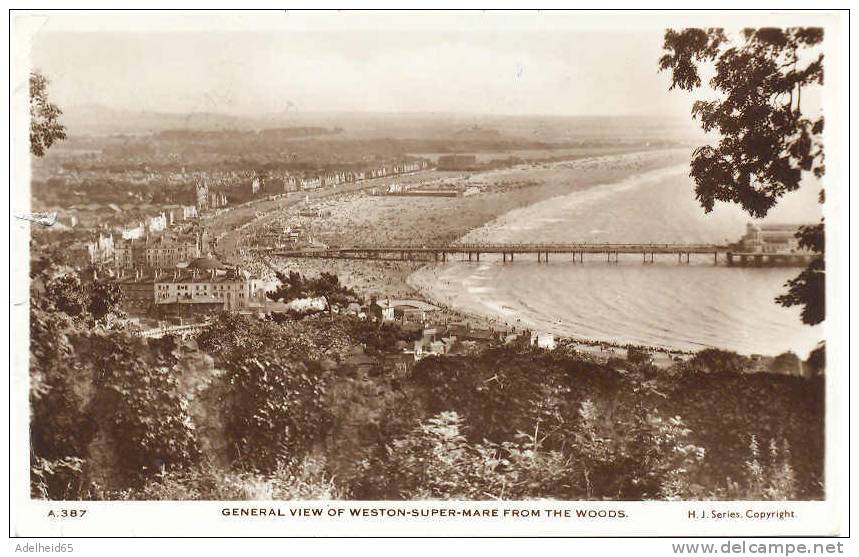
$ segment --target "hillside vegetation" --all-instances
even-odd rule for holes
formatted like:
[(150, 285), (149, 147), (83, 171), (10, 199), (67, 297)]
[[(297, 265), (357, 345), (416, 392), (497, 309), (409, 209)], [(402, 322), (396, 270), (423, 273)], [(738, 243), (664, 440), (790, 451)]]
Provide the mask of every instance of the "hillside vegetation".
[[(526, 499), (818, 499), (823, 497), (823, 381), (768, 374), (745, 374), (730, 366), (731, 359), (705, 355), (665, 371), (625, 361), (599, 363), (563, 347), (552, 352), (498, 345), (473, 355), (425, 358), (412, 366), (396, 355), (396, 343), (409, 337), (397, 330), (347, 317), (323, 315), (273, 321), (224, 314), (194, 341), (141, 339), (124, 332), (108, 314), (68, 313), (35, 291), (31, 318), (32, 495), (50, 499)], [(356, 365), (358, 353), (369, 365)]]

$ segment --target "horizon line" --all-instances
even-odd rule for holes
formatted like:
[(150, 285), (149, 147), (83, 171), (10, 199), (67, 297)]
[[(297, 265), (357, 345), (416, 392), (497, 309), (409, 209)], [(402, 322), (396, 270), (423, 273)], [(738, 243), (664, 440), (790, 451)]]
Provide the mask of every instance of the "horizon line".
[(106, 110), (176, 116), (203, 115), (212, 115), (236, 118), (255, 118), (272, 116), (342, 114), (371, 115), (440, 115), (463, 116), (506, 117), (583, 118), (621, 118), (626, 117), (684, 119), (679, 115), (656, 113), (611, 113), (595, 114), (567, 113), (534, 113), (474, 112), (447, 110), (388, 110), (332, 109), (316, 109), (289, 111), (233, 112), (225, 112), (212, 110), (206, 111), (180, 111), (112, 106), (100, 103), (83, 103), (60, 107), (64, 114), (68, 110), (91, 108)]

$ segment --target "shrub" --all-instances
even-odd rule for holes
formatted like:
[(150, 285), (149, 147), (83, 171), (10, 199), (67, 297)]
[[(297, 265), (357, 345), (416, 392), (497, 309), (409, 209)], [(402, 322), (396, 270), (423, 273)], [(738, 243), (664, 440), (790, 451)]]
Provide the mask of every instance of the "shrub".
[(787, 441), (783, 440), (779, 446), (775, 439), (770, 440), (768, 448), (768, 455), (762, 455), (757, 438), (753, 434), (749, 441), (749, 457), (744, 464), (744, 474), (739, 483), (728, 478), (727, 487), (713, 491), (712, 497), (721, 499), (736, 500), (771, 500), (775, 501), (794, 500), (798, 495), (796, 475), (791, 462), (790, 450)]
[(187, 411), (187, 402), (180, 391), (178, 364), (178, 348), (174, 339), (170, 337), (148, 342), (116, 334), (94, 338), (93, 355), (101, 355), (95, 366), (95, 383), (97, 390), (92, 407), (93, 416), (110, 438), (119, 461), (120, 470), (131, 478), (142, 477), (192, 463), (200, 456), (193, 424)]
[(294, 463), (282, 464), (269, 474), (240, 471), (229, 471), (220, 469), (210, 464), (203, 464), (183, 470), (161, 474), (138, 489), (110, 493), (108, 498), (132, 500), (219, 500), (234, 501), (263, 500), (321, 500), (342, 499), (346, 495), (325, 472), (325, 460), (307, 457)]
[(323, 402), (327, 380), (319, 364), (311, 361), (298, 361), (271, 351), (258, 356), (235, 360), (228, 364), (226, 376), (227, 431), (235, 462), (242, 468), (271, 472), (284, 462), (294, 458), (322, 436), (330, 426), (330, 413)]

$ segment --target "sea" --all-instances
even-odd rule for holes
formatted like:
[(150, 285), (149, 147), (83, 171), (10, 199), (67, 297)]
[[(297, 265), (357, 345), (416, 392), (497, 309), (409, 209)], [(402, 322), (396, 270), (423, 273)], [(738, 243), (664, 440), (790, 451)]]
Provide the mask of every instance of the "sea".
[[(800, 272), (800, 268), (728, 267), (722, 258), (716, 264), (712, 255), (691, 255), (689, 263), (678, 263), (676, 255), (655, 255), (653, 264), (644, 264), (641, 255), (620, 255), (617, 263), (606, 262), (605, 255), (584, 255), (584, 262), (573, 262), (571, 255), (552, 255), (548, 263), (537, 263), (536, 256), (520, 255), (511, 265), (484, 253), (479, 263), (459, 260), (423, 268), (410, 277), (411, 283), (437, 302), (514, 326), (580, 339), (653, 346), (692, 352), (712, 346), (745, 354), (776, 355), (790, 350), (803, 358), (823, 339), (823, 327), (802, 325), (798, 308), (785, 308), (774, 301), (785, 289), (785, 283)], [(464, 242), (584, 242), (727, 243), (739, 240), (751, 218), (736, 205), (722, 204), (706, 214), (695, 197), (687, 163), (673, 165), (631, 175), (617, 182), (602, 184), (512, 211), (464, 236)], [(819, 221), (818, 184), (811, 181), (786, 197), (763, 222), (811, 223)]]

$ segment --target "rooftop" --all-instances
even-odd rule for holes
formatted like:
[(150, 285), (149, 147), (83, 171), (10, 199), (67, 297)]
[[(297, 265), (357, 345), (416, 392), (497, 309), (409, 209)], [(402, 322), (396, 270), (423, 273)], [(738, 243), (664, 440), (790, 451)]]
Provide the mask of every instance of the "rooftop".
[(206, 256), (194, 259), (187, 266), (188, 269), (205, 270), (215, 270), (224, 269), (227, 267), (210, 254)]

